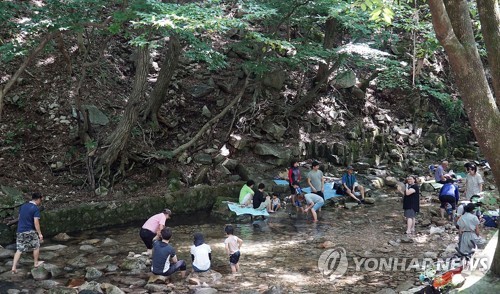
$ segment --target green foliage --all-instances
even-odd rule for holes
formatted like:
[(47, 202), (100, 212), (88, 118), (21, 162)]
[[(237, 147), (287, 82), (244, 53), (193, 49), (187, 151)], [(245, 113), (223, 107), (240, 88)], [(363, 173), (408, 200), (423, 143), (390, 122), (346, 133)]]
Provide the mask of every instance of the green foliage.
[(418, 89), (421, 96), (438, 100), (439, 104), (443, 107), (448, 117), (451, 121), (455, 121), (464, 115), (463, 104), (461, 100), (454, 98), (449, 94), (448, 95), (449, 90), (445, 85), (440, 82), (434, 83), (421, 83), (416, 85), (417, 90)]
[(406, 91), (411, 89), (410, 77), (411, 67), (405, 62), (401, 62), (393, 60), (387, 59), (381, 72), (377, 78), (377, 89), (383, 90), (386, 89), (398, 89)]

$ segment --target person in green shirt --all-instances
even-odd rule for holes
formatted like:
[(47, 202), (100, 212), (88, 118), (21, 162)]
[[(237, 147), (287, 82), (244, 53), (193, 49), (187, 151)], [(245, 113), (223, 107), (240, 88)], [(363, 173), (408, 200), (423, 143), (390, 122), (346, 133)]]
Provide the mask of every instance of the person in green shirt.
[(241, 188), (239, 196), (239, 201), (240, 205), (242, 205), (247, 206), (252, 204), (252, 201), (254, 193), (255, 193), (252, 188), (255, 184), (256, 183), (252, 180), (248, 180), (246, 184)]

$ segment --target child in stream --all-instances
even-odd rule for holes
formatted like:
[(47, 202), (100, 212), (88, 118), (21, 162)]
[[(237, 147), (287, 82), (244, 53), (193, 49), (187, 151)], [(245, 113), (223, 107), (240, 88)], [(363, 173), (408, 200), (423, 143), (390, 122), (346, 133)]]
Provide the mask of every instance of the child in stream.
[(232, 225), (228, 225), (225, 227), (225, 231), (228, 237), (226, 238), (224, 242), (226, 251), (229, 256), (229, 259), (232, 273), (235, 274), (239, 272), (239, 267), (240, 249), (243, 242), (241, 239), (234, 235), (234, 229)]

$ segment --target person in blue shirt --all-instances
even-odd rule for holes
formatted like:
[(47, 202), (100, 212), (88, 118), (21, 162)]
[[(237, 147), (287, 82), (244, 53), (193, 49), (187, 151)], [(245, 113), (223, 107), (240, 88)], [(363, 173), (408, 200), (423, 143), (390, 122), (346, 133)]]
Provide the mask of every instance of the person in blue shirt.
[(459, 191), (458, 186), (455, 185), (455, 180), (451, 178), (448, 178), (443, 186), (440, 190), (439, 195), (439, 199), (441, 203), (440, 208), (441, 214), (441, 218), (444, 219), (445, 212), (447, 204), (450, 204), (451, 206), (452, 211), (451, 216), (455, 215), (456, 206), (456, 202), (457, 204), (459, 200)]
[(185, 277), (186, 269), (186, 264), (184, 260), (178, 260), (175, 249), (169, 244), (169, 241), (172, 236), (172, 231), (169, 227), (165, 227), (160, 231), (161, 239), (160, 241), (156, 236), (153, 245), (152, 264), (151, 269), (152, 273), (156, 275), (171, 276), (174, 272), (180, 271), (182, 279)]
[(32, 200), (22, 205), (19, 211), (19, 220), (17, 229), (16, 242), (17, 251), (14, 256), (11, 272), (13, 273), (17, 273), (17, 264), (23, 252), (33, 251), (34, 267), (38, 267), (44, 262), (38, 260), (39, 254), (40, 243), (43, 242), (43, 237), (40, 226), (40, 213), (39, 206), (41, 205), (43, 197), (40, 193), (36, 192), (32, 194)]
[[(365, 195), (365, 191), (363, 186), (359, 185), (353, 172), (354, 170), (352, 166), (348, 166), (347, 168), (347, 172), (342, 176), (342, 187), (344, 191), (344, 194), (347, 195), (353, 199), (360, 204), (365, 202), (364, 201)], [(356, 190), (359, 190), (359, 194), (357, 196)], [(361, 195), (361, 199), (357, 198)]]

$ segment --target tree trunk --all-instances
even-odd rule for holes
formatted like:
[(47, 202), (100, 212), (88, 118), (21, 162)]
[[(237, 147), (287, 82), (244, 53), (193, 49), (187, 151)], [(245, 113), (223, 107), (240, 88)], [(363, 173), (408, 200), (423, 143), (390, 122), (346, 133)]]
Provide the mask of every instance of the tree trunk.
[(491, 73), (493, 86), (497, 107), (500, 107), (500, 15), (499, 0), (477, 0), (477, 5), (478, 7), (481, 25), (481, 30), (487, 51), (489, 67)]
[[(328, 18), (325, 23), (325, 35), (323, 44), (323, 48), (327, 50), (332, 49), (334, 44), (335, 30), (335, 20), (332, 18)], [(329, 62), (327, 61), (325, 62), (321, 62), (319, 65), (318, 71), (314, 81), (317, 83), (322, 80), (324, 76), (328, 73), (329, 66)]]
[[(482, 152), (490, 164), (497, 186), (500, 186), (500, 157), (498, 153), (500, 149), (500, 137), (498, 133), (500, 126), (500, 113), (486, 78), (485, 72), (476, 47), (472, 33), (472, 29), (467, 29), (465, 25), (472, 26), (467, 4), (464, 0), (452, 0), (447, 7), (454, 7), (447, 11), (442, 0), (430, 0), (429, 2), (434, 29), (437, 37), (447, 53), (453, 73), (474, 133)], [(495, 275), (500, 276), (500, 246), (497, 246), (491, 270)]]
[(144, 112), (143, 117), (144, 120), (150, 118), (154, 126), (158, 126), (158, 113), (161, 106), (165, 101), (165, 98), (167, 94), (167, 91), (170, 85), (171, 78), (176, 70), (180, 54), (181, 47), (178, 38), (171, 35), (166, 54), (166, 57), (162, 64), (158, 77), (156, 84), (149, 98), (148, 103)]
[(124, 156), (125, 149), (127, 146), (131, 131), (134, 125), (137, 123), (138, 113), (140, 109), (141, 99), (145, 91), (148, 73), (149, 57), (148, 47), (146, 46), (138, 48), (138, 57), (137, 70), (135, 75), (135, 79), (131, 96), (125, 109), (125, 112), (117, 127), (109, 137), (108, 142), (109, 146), (99, 159), (98, 169), (97, 172), (100, 172), (100, 176), (99, 181), (106, 180), (109, 178), (114, 179), (119, 173), (123, 174), (124, 172), (122, 163), (120, 165), (120, 169), (115, 175), (111, 176), (111, 167), (117, 160), (119, 156), (122, 162), (126, 161), (126, 156)]

